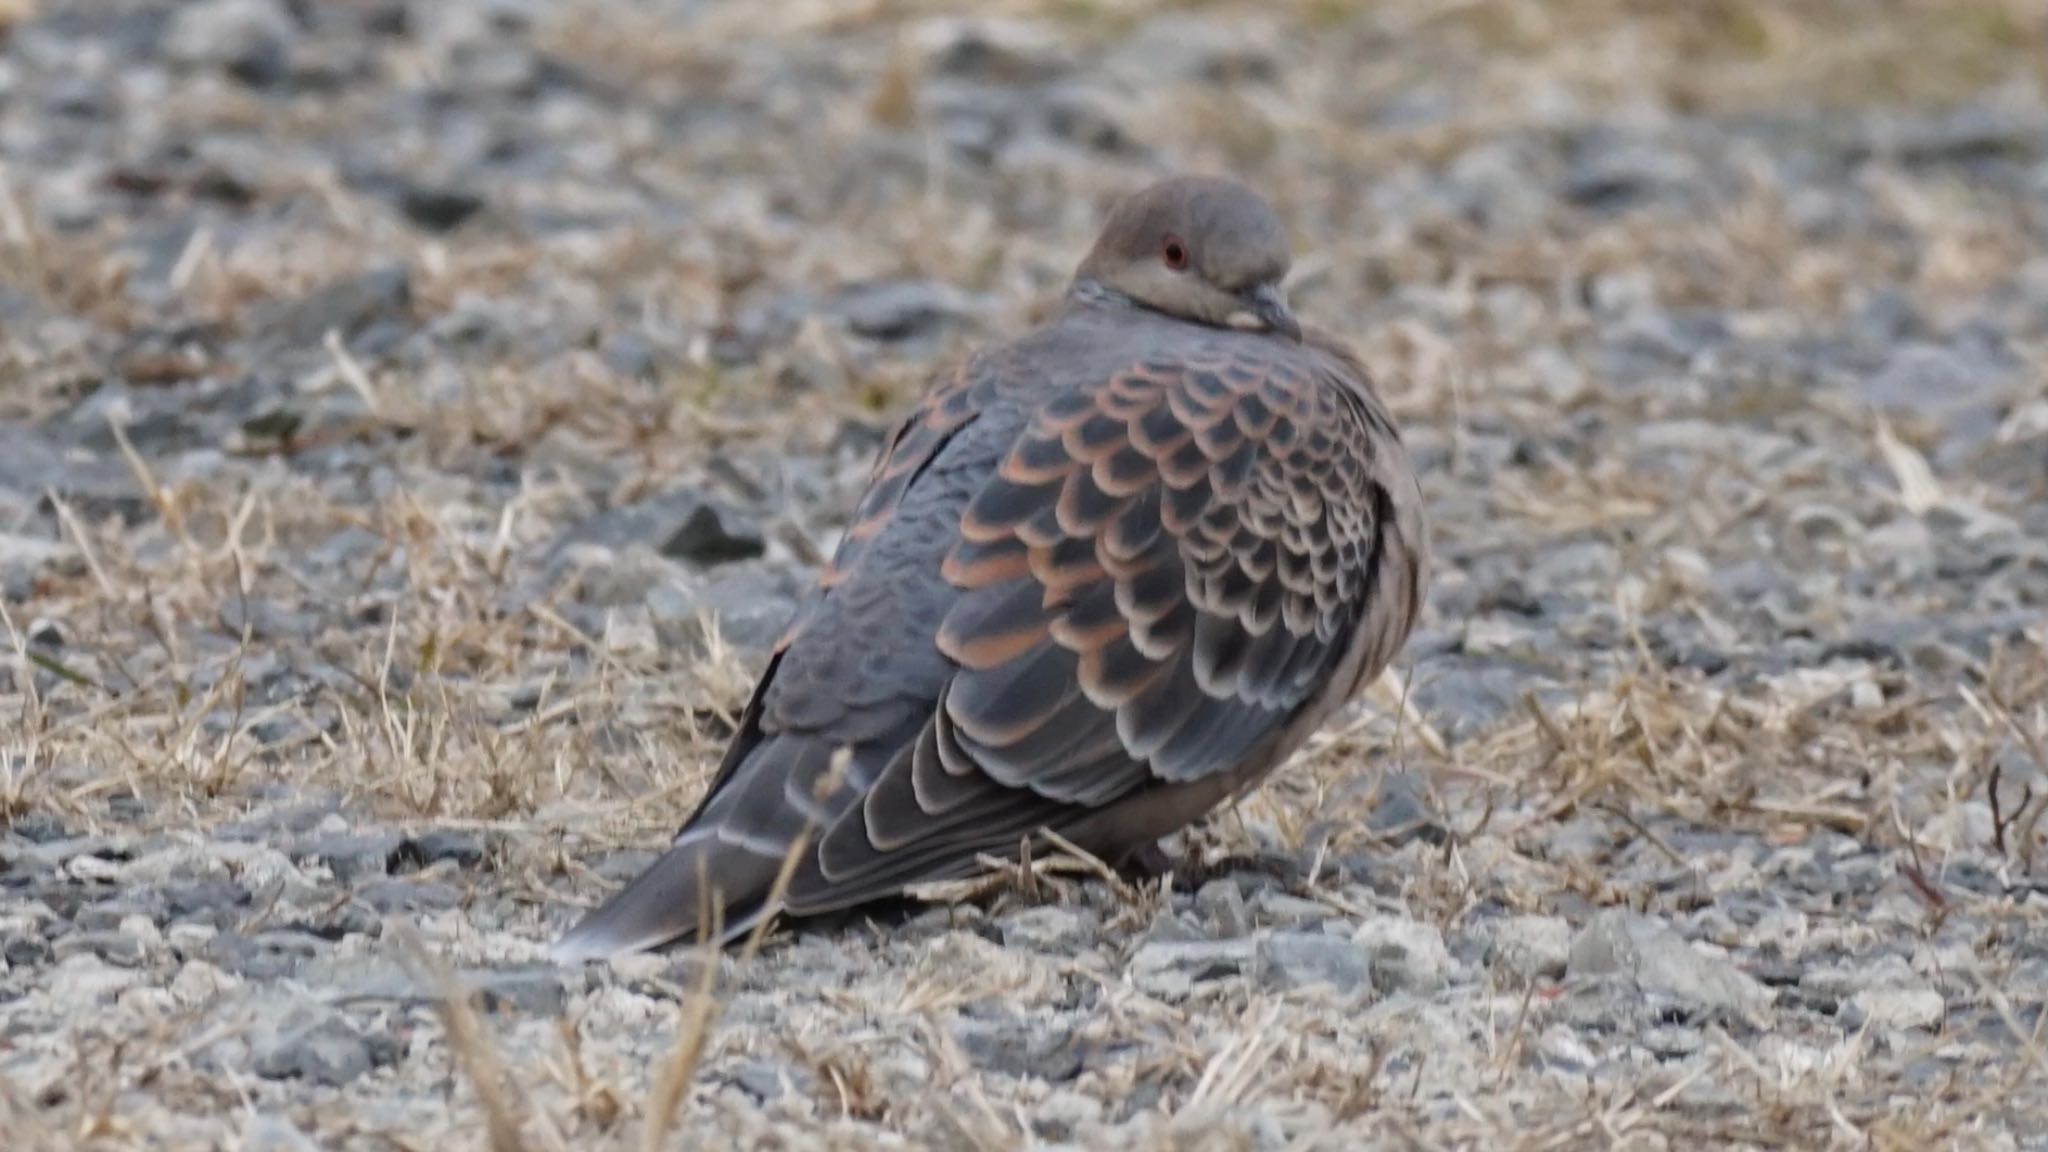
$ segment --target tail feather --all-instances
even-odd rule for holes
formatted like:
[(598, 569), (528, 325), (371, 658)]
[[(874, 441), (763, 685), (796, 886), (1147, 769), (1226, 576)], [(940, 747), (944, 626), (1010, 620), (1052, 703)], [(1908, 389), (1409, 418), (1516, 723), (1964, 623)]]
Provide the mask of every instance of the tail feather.
[[(778, 911), (769, 901), (792, 846), (818, 827), (817, 803), (798, 806), (790, 791), (801, 785), (810, 799), (810, 784), (830, 770), (833, 749), (824, 743), (784, 735), (761, 743), (703, 806), (667, 852), (636, 879), (565, 933), (550, 951), (557, 963), (575, 963), (697, 940), (714, 919), (721, 925), (718, 943), (724, 945)], [(836, 813), (852, 800), (843, 795), (825, 806)]]
[(717, 827), (700, 826), (687, 832), (670, 850), (630, 884), (564, 934), (551, 950), (556, 963), (572, 964), (694, 940), (714, 922), (721, 925), (720, 944), (749, 929), (771, 911), (763, 905), (783, 860), (731, 845), (717, 836)]

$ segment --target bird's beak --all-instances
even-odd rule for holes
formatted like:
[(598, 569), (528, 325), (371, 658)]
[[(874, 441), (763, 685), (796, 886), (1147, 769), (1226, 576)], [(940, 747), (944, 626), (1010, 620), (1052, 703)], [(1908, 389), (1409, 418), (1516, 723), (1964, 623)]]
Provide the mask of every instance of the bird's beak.
[(1243, 308), (1231, 316), (1228, 321), (1232, 327), (1268, 331), (1296, 341), (1302, 338), (1299, 324), (1289, 307), (1284, 294), (1277, 284), (1268, 283), (1259, 285), (1240, 294), (1238, 299)]

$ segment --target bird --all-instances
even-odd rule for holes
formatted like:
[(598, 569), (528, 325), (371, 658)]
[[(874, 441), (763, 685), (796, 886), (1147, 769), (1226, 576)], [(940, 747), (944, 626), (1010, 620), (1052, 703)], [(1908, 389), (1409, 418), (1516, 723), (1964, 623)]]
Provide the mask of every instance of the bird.
[(1430, 548), (1423, 496), (1395, 422), (1348, 344), (1297, 319), (1281, 286), (1293, 263), (1288, 231), (1266, 198), (1232, 177), (1176, 174), (1118, 198), (1060, 299), (1035, 329), (973, 351), (937, 374), (881, 451), (835, 552), (770, 654), (707, 792), (662, 857), (560, 937), (552, 953), (563, 964), (694, 943), (713, 924), (722, 945), (765, 923), (847, 912), (929, 882), (973, 876), (989, 855), (1015, 857), (1035, 841), (1076, 847), (1120, 868), (1159, 852), (1158, 841), (1247, 793), (1398, 656), (1423, 608)]

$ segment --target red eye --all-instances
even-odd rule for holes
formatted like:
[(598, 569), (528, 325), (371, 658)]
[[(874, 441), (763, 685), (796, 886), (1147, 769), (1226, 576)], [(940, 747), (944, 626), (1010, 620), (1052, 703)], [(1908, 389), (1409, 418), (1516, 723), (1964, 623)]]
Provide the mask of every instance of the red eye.
[(1186, 268), (1188, 256), (1184, 242), (1177, 236), (1169, 234), (1162, 241), (1162, 260), (1170, 269), (1179, 270)]

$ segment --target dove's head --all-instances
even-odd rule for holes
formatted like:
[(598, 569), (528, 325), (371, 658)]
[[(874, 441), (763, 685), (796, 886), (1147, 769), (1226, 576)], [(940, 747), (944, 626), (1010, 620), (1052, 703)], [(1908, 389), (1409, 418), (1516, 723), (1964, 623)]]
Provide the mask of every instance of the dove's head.
[(1292, 264), (1287, 233), (1276, 213), (1257, 193), (1236, 182), (1219, 178), (1184, 176), (1164, 180), (1123, 198), (1113, 209), (1093, 248), (1078, 269), (1074, 281), (1115, 292), (1155, 311), (1212, 326), (1268, 331), (1298, 341), (1301, 332), (1279, 286)]

